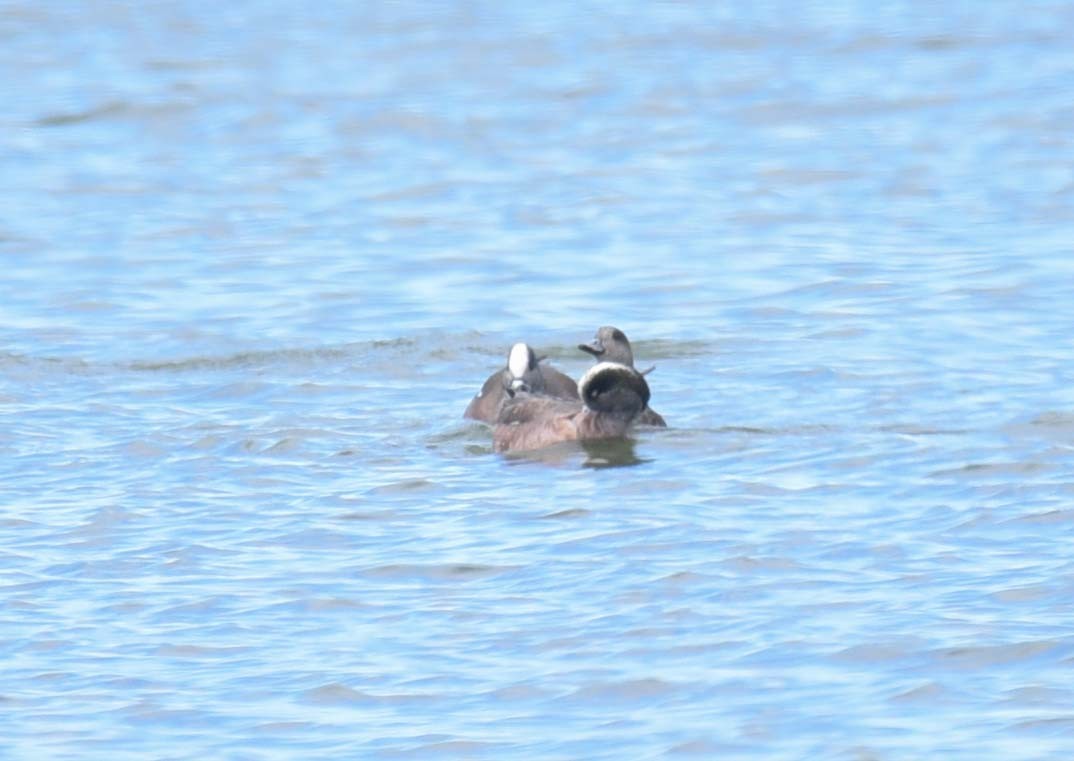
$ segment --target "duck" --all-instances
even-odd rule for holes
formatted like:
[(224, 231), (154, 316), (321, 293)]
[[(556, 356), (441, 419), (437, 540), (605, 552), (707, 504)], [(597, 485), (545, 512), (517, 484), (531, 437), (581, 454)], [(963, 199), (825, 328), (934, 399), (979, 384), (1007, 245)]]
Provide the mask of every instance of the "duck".
[(509, 351), (506, 366), (490, 375), (477, 395), (471, 400), (464, 413), (463, 417), (491, 424), (495, 424), (505, 401), (519, 392), (534, 396), (573, 401), (579, 400), (577, 384), (571, 377), (550, 366), (541, 364), (542, 360), (527, 343), (520, 342), (514, 344)]
[[(634, 359), (631, 345), (624, 332), (613, 326), (603, 326), (598, 329), (592, 342), (578, 345), (579, 349), (594, 356), (596, 362), (615, 362), (634, 369)], [(637, 424), (659, 427), (667, 427), (667, 423), (663, 417), (650, 408), (646, 407), (637, 420)], [(653, 368), (649, 368), (642, 375), (649, 373)]]
[(650, 391), (644, 376), (632, 367), (617, 362), (599, 362), (588, 370), (578, 383), (579, 401), (536, 396), (524, 391), (517, 393), (503, 405), (493, 431), (494, 450), (503, 453), (530, 451), (569, 441), (590, 441), (624, 437), (647, 407)]

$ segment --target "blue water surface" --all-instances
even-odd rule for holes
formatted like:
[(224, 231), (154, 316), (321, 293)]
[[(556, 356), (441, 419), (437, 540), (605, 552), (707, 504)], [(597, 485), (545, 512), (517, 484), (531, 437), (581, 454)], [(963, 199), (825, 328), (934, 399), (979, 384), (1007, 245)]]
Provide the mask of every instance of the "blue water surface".
[[(1067, 759), (1074, 753), (1074, 309), (1074, 2), (377, 3), (31, 2), (0, 2), (0, 671), (0, 757), (16, 759), (657, 759)], [(489, 429), (460, 417), (470, 398), (520, 339), (577, 378), (591, 363), (576, 347), (606, 323), (626, 330), (668, 429), (647, 429), (603, 452), (570, 445), (519, 458), (493, 454)]]

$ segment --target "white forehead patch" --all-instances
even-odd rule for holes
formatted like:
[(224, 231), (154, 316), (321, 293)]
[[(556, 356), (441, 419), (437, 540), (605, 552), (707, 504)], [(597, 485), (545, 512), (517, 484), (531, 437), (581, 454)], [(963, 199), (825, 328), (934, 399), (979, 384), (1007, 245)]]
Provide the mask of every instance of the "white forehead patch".
[(600, 373), (612, 369), (625, 367), (618, 363), (603, 361), (605, 362), (599, 362), (591, 367), (588, 370), (579, 381), (578, 386), (580, 390), (591, 381), (593, 377)]
[(519, 342), (512, 346), (509, 356), (508, 363), (508, 371), (516, 378), (520, 378), (525, 375), (529, 367), (530, 350), (527, 344)]

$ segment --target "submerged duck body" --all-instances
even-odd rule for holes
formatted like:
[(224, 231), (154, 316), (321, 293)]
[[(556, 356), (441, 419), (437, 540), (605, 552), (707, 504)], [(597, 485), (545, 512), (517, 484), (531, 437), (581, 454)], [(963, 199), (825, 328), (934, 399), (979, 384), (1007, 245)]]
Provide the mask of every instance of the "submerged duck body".
[(494, 448), (500, 452), (514, 452), (538, 449), (562, 442), (607, 439), (625, 436), (646, 407), (650, 396), (649, 387), (643, 375), (624, 363), (600, 362), (589, 370), (577, 385), (581, 398), (577, 401), (555, 399), (520, 393), (504, 404), (493, 432)]
[(577, 385), (573, 379), (552, 367), (542, 364), (531, 347), (524, 343), (516, 343), (510, 350), (506, 366), (490, 375), (477, 395), (471, 400), (464, 413), (464, 417), (492, 424), (496, 423), (504, 404), (513, 394), (521, 392), (536, 396), (565, 400), (579, 400)]
[[(592, 355), (598, 363), (609, 362), (618, 363), (634, 369), (634, 359), (630, 342), (622, 331), (612, 326), (603, 326), (598, 329), (593, 341), (587, 344), (580, 344), (577, 348)], [(647, 406), (638, 417), (637, 424), (661, 427), (668, 427), (663, 417)]]

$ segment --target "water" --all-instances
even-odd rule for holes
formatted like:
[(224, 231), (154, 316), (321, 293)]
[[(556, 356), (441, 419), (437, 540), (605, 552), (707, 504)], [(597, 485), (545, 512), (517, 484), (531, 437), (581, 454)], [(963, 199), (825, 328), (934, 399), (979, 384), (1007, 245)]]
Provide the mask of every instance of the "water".
[[(1074, 395), (1070, 354), (1074, 213), (1073, 3), (832, 3), (371, 4), (9, 3), (0, 4), (0, 255), (0, 548), (0, 755), (7, 758), (746, 758), (769, 759), (1068, 758), (1074, 750), (1074, 562)], [(626, 330), (670, 429), (639, 431), (632, 443), (594, 452), (571, 446), (517, 459), (493, 455), (488, 429), (460, 419), (469, 398), (517, 340), (527, 340), (577, 378), (589, 360), (573, 347), (606, 323)]]

